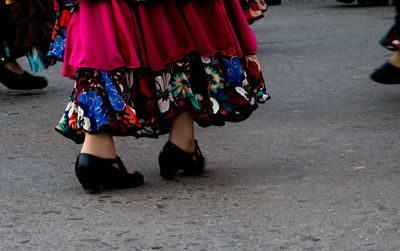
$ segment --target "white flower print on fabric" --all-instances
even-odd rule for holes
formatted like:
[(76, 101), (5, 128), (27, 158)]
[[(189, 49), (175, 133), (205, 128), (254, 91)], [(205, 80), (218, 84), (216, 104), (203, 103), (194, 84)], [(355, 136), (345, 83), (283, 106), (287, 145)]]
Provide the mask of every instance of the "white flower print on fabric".
[(158, 106), (161, 113), (164, 113), (168, 111), (170, 107), (170, 103), (174, 101), (171, 89), (170, 81), (171, 79), (171, 74), (169, 73), (164, 73), (160, 76), (155, 77), (156, 90), (156, 94), (159, 99), (158, 100)]

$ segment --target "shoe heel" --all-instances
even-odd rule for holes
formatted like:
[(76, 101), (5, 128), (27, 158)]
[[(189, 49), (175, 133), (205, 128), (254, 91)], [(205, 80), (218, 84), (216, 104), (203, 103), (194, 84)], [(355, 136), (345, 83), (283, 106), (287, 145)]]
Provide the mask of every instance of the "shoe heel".
[(180, 170), (174, 166), (169, 160), (160, 156), (159, 160), (160, 172), (160, 176), (168, 180), (172, 180), (177, 172)]
[(175, 175), (179, 170), (183, 170), (186, 175), (193, 176), (201, 174), (204, 170), (204, 158), (201, 153), (200, 149), (196, 140), (195, 139), (195, 144), (196, 150), (192, 153), (188, 153), (183, 150), (169, 141), (165, 145), (160, 153), (159, 158), (160, 176), (164, 178), (169, 180), (173, 179)]
[(160, 172), (160, 176), (168, 180), (172, 180), (177, 172), (181, 169), (176, 165), (180, 163), (178, 159), (173, 160), (175, 159), (172, 158), (176, 156), (171, 156), (171, 155), (168, 148), (164, 146), (164, 148), (161, 152), (158, 159), (159, 161)]
[(89, 192), (94, 193), (98, 192), (100, 189), (100, 182), (97, 181), (92, 178), (88, 178), (91, 176), (88, 177), (88, 174), (85, 174), (85, 170), (84, 172), (80, 167), (78, 170), (79, 175), (78, 173), (77, 175), (78, 179), (81, 184), (83, 188)]
[(99, 191), (100, 189), (101, 183), (100, 178), (98, 174), (98, 170), (95, 170), (94, 165), (90, 163), (89, 159), (87, 155), (79, 154), (77, 158), (76, 164), (75, 167), (75, 173), (77, 177), (83, 188), (89, 192), (90, 192), (94, 193)]

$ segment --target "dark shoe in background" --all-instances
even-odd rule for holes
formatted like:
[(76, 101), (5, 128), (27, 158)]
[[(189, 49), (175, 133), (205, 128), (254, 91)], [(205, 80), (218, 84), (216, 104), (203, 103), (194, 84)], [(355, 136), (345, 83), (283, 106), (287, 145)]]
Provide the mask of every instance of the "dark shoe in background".
[(267, 1), (267, 5), (281, 5), (281, 0), (267, 0), (266, 3)]
[(23, 74), (17, 74), (13, 72), (8, 69), (2, 64), (0, 64), (0, 82), (4, 84), (7, 88), (15, 90), (28, 90), (41, 89), (46, 88), (48, 84), (46, 78), (32, 75), (25, 71), (24, 72)]
[(400, 84), (400, 68), (394, 66), (388, 62), (387, 62), (375, 70), (371, 75), (371, 79), (378, 83), (391, 85), (396, 84)]
[[(360, 6), (369, 6), (367, 5), (374, 6), (385, 6), (389, 4), (389, 0), (357, 0), (357, 4)], [(336, 0), (339, 2), (348, 4), (353, 3), (356, 1), (354, 0)]]
[(339, 2), (349, 4), (355, 2), (355, 0), (336, 0)]
[(389, 5), (389, 0), (369, 0), (369, 4), (372, 6), (384, 6)]

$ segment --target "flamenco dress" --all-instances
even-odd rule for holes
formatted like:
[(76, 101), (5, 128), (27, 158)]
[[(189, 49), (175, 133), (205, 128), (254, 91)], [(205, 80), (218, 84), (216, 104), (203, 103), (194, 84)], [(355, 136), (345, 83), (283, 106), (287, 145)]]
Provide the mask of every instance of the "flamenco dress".
[(77, 143), (83, 143), (85, 133), (96, 133), (102, 130), (107, 130), (113, 135), (132, 135), (138, 137), (154, 137), (169, 132), (173, 119), (183, 111), (192, 111), (195, 115), (195, 120), (200, 126), (223, 125), (228, 121), (235, 122), (247, 119), (257, 107), (269, 99), (259, 63), (255, 54), (257, 48), (256, 39), (247, 22), (238, 0), (197, 0), (187, 1), (169, 0), (138, 2), (131, 0), (110, 0), (104, 1), (80, 0), (78, 5), (57, 5), (58, 14), (49, 55), (64, 61), (63, 75), (75, 80), (73, 92), (56, 130)]

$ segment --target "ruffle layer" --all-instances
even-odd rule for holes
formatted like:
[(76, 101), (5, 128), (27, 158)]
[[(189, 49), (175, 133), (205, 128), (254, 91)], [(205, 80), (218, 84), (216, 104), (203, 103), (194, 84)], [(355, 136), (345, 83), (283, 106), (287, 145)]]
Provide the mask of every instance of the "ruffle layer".
[(256, 53), (257, 47), (255, 36), (247, 24), (243, 11), (237, 0), (191, 1), (185, 4), (178, 4), (173, 0), (158, 1), (151, 4), (132, 4), (128, 1), (114, 0), (96, 2), (87, 0), (81, 0), (78, 8), (60, 8), (55, 32), (50, 54), (64, 60), (63, 75), (74, 78), (78, 69), (84, 67), (108, 71), (122, 67), (135, 69), (140, 68), (147, 68), (153, 71), (161, 70), (169, 63), (177, 61), (189, 53), (195, 51), (202, 56), (212, 56), (219, 52), (235, 49), (239, 57)]
[(138, 69), (121, 68), (108, 71), (81, 68), (77, 73), (75, 86), (69, 103), (58, 125), (56, 130), (78, 143), (83, 143), (85, 133), (96, 133), (102, 130), (108, 130), (114, 135), (133, 135), (137, 137), (156, 137), (169, 131), (174, 118), (182, 111), (193, 111), (196, 115), (196, 121), (201, 126), (222, 125), (227, 121), (241, 121), (247, 118), (257, 107), (257, 103), (262, 103), (270, 98), (266, 90), (260, 67), (256, 56), (248, 56), (240, 60), (235, 50), (224, 52), (208, 57), (200, 57), (198, 53), (191, 53), (176, 62), (168, 64), (163, 70), (155, 72)]

